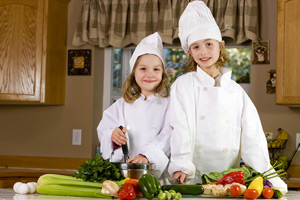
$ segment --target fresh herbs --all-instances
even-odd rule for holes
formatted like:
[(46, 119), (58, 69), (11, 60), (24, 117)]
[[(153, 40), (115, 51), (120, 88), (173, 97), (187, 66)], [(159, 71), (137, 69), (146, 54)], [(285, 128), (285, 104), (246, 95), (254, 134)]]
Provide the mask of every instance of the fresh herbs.
[(106, 180), (109, 180), (118, 181), (124, 178), (121, 174), (119, 168), (114, 164), (109, 162), (109, 159), (105, 160), (102, 158), (102, 154), (101, 153), (97, 155), (90, 161), (85, 161), (85, 163), (78, 168), (78, 172), (76, 172), (71, 176), (78, 178), (85, 180), (83, 181), (97, 182), (101, 183)]

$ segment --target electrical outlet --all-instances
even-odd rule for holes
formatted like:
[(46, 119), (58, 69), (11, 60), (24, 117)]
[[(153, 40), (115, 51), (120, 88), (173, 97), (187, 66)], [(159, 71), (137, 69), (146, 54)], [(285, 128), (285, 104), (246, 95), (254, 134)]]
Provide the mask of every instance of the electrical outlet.
[[(300, 142), (300, 133), (296, 133), (296, 150), (298, 146), (298, 145)], [(298, 151), (300, 151), (300, 147), (299, 146)]]
[(81, 140), (82, 130), (80, 129), (73, 129), (72, 132), (72, 145), (81, 145)]

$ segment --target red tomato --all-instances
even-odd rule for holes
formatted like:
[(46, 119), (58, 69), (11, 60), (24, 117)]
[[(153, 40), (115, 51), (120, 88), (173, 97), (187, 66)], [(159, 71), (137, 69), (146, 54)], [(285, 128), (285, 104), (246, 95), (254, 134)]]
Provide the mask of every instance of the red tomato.
[(247, 199), (255, 199), (259, 197), (259, 194), (257, 190), (253, 189), (246, 189), (244, 193), (244, 197)]
[(137, 196), (142, 196), (142, 195), (139, 185), (139, 180), (137, 179), (128, 179), (125, 183), (125, 184), (129, 183), (133, 184), (134, 188), (135, 191)]
[(232, 185), (230, 188), (230, 192), (231, 196), (232, 196), (236, 197), (241, 195), (241, 189), (239, 185)]
[(262, 193), (262, 194), (265, 199), (269, 199), (273, 197), (274, 193), (273, 189), (271, 188), (265, 188)]

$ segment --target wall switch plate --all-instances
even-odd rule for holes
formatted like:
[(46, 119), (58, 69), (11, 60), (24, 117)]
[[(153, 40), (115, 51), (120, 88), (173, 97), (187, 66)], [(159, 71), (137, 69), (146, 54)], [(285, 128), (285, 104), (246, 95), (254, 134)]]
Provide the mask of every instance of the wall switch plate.
[(72, 145), (81, 145), (81, 141), (82, 131), (81, 129), (73, 129), (72, 132)]
[[(300, 133), (296, 133), (296, 150), (298, 146), (298, 145), (300, 142)], [(300, 147), (299, 146), (298, 151), (300, 151)]]

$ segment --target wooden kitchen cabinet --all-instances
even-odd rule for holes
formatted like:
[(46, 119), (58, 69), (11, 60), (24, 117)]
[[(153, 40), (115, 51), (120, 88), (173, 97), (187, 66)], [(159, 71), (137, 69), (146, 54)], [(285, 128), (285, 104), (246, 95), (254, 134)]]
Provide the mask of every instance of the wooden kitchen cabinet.
[(0, 103), (26, 103), (49, 104), (64, 104), (65, 88), (66, 64), (67, 24), (68, 16), (67, 16), (69, 0), (1, 0), (0, 3)]
[(276, 87), (276, 104), (296, 105), (300, 104), (300, 42), (299, 31), (300, 33), (300, 19), (298, 13), (300, 9), (300, 0), (278, 0), (277, 32), (277, 54)]

